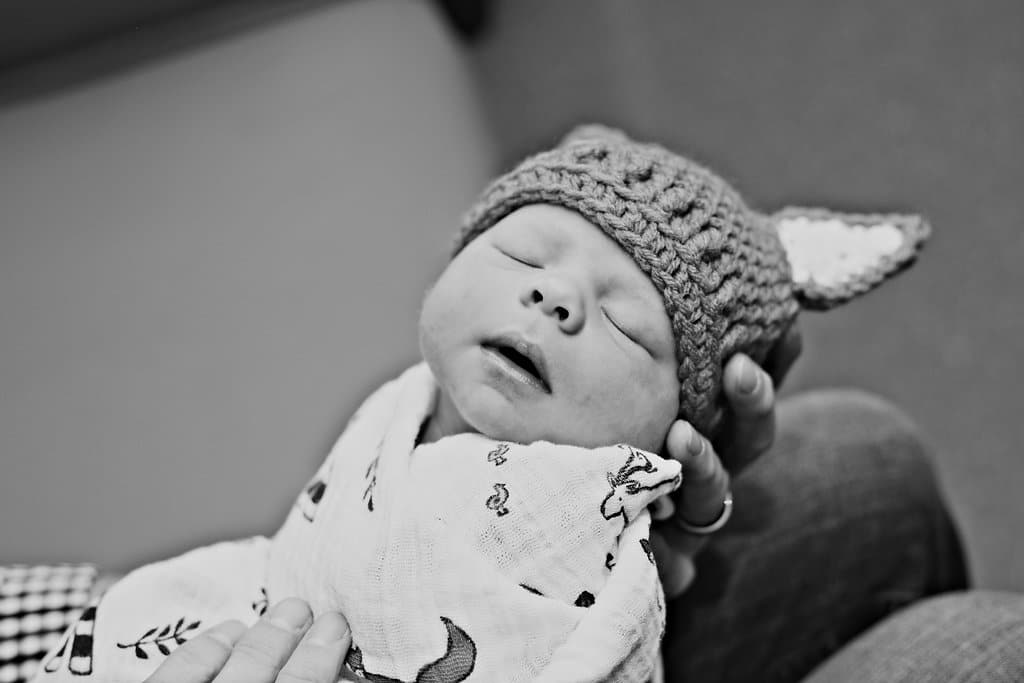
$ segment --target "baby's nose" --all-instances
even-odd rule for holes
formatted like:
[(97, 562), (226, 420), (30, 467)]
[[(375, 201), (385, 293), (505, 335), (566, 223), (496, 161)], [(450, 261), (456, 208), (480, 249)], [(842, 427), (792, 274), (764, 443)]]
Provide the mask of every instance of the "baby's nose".
[(533, 304), (538, 305), (543, 313), (556, 319), (558, 326), (566, 333), (573, 334), (581, 330), (585, 320), (584, 308), (582, 298), (579, 293), (570, 283), (552, 278), (543, 284), (532, 289), (530, 299)]

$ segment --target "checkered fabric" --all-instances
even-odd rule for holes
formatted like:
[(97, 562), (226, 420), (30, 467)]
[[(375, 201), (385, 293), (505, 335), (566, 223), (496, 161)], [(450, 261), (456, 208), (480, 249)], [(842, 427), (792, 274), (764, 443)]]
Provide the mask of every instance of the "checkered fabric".
[(91, 591), (97, 578), (97, 568), (86, 564), (61, 564), (57, 565), (28, 565), (0, 566), (0, 683), (19, 683), (32, 678), (43, 657), (59, 640), (71, 624), (75, 622), (90, 599)]

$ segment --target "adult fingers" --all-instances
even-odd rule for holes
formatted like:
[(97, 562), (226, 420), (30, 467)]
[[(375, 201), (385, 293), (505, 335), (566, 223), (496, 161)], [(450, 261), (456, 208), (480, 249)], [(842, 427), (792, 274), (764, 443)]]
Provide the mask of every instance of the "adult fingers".
[(682, 483), (675, 496), (675, 517), (696, 526), (708, 525), (720, 517), (729, 488), (730, 478), (710, 442), (685, 421), (677, 420), (670, 429), (666, 442), (669, 455), (680, 462), (682, 470)]
[(667, 598), (672, 599), (682, 594), (689, 586), (695, 577), (695, 569), (693, 559), (695, 552), (688, 552), (676, 546), (665, 536), (660, 524), (657, 529), (652, 529), (650, 540), (660, 580)]
[(333, 683), (337, 680), (345, 656), (351, 644), (351, 635), (349, 627), (343, 616), (335, 612), (327, 612), (318, 618), (303, 638), (276, 679), (278, 683)]
[(311, 610), (304, 601), (294, 598), (288, 598), (278, 603), (270, 610), (238, 640), (222, 670), (214, 679), (214, 683), (273, 683), (313, 621)]
[(774, 442), (776, 427), (774, 384), (770, 376), (744, 354), (737, 354), (727, 361), (723, 376), (723, 389), (730, 408), (729, 419), (719, 444), (724, 461), (731, 474), (736, 474), (767, 451)]
[(771, 377), (776, 388), (781, 386), (787, 374), (801, 353), (803, 346), (802, 333), (796, 321), (786, 331), (781, 338), (770, 351), (763, 365), (764, 369)]
[(242, 637), (246, 630), (245, 626), (240, 622), (232, 620), (219, 624), (191, 639), (173, 651), (154, 673), (146, 679), (145, 683), (208, 683), (214, 679), (227, 661), (236, 642)]

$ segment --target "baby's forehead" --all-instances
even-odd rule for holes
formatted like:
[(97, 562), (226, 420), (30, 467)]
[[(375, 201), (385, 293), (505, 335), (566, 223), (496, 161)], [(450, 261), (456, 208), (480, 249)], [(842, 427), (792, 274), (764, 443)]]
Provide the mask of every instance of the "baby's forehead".
[(633, 258), (626, 249), (600, 227), (575, 210), (555, 205), (531, 204), (516, 209), (485, 232), (500, 246), (513, 246), (524, 250), (524, 254), (555, 262), (572, 262), (583, 265), (597, 284), (600, 295), (607, 295), (620, 305), (616, 311), (636, 323), (650, 323), (653, 329), (672, 328), (663, 295), (652, 279)]
[(548, 247), (583, 257), (585, 263), (605, 275), (610, 282), (623, 288), (650, 291), (654, 286), (650, 277), (623, 247), (603, 229), (575, 210), (556, 206), (539, 204), (521, 207), (495, 226), (504, 229), (496, 234), (526, 242), (535, 242), (538, 247)]

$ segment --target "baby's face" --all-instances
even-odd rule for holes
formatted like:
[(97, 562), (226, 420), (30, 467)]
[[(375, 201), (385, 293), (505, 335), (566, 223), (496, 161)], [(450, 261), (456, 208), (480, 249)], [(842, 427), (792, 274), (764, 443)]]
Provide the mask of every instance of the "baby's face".
[(434, 418), (443, 417), (445, 433), (476, 431), (495, 439), (529, 443), (538, 440), (592, 447), (625, 442), (650, 451), (659, 451), (678, 410), (677, 363), (671, 325), (658, 290), (631, 258), (610, 238), (576, 212), (550, 205), (531, 205), (517, 210), (471, 241), (448, 266), (424, 299), (420, 321), (420, 348), (442, 390)]

